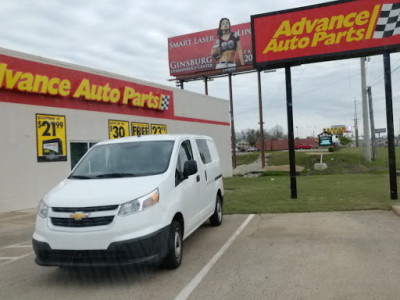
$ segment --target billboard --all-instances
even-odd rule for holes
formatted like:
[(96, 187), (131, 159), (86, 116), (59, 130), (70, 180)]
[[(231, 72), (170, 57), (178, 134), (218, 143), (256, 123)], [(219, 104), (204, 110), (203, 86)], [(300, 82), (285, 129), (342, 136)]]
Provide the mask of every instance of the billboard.
[(209, 76), (227, 73), (233, 73), (253, 69), (253, 60), (252, 43), (250, 23), (245, 23), (237, 25), (231, 25), (229, 19), (224, 18), (220, 20), (219, 27), (215, 29), (168, 38), (168, 43), (169, 65), (170, 75), (177, 78), (186, 77), (194, 77)]
[(385, 51), (395, 52), (400, 50), (400, 0), (345, 0), (325, 3), (323, 4), (252, 16), (251, 21), (253, 35), (254, 65), (258, 67), (282, 67), (288, 64), (315, 62), (345, 58), (379, 54)]

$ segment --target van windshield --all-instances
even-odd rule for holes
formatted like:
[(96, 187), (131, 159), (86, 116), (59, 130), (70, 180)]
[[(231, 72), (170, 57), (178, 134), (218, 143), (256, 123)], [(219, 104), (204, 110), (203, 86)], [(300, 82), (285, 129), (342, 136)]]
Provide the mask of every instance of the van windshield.
[(155, 175), (163, 173), (167, 170), (169, 163), (174, 142), (172, 141), (149, 141), (147, 142), (140, 142), (118, 143), (95, 146), (83, 158), (72, 173), (68, 178), (73, 179), (89, 179), (110, 178), (131, 177)]

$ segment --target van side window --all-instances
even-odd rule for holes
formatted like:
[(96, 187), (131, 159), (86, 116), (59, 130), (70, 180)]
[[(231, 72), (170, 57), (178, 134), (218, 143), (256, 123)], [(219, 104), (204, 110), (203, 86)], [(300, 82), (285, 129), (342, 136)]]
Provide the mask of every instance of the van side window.
[(209, 148), (207, 144), (207, 141), (203, 139), (198, 139), (197, 138), (196, 143), (198, 147), (201, 159), (204, 164), (208, 164), (208, 163), (212, 162), (212, 160)]
[(189, 140), (183, 141), (179, 149), (178, 157), (175, 176), (175, 186), (179, 185), (182, 182), (184, 178), (183, 174), (184, 166), (185, 162), (193, 159), (193, 154), (191, 144)]
[(220, 160), (220, 156), (219, 156), (217, 148), (214, 142), (210, 140), (207, 140), (208, 149), (209, 149), (211, 157), (212, 157), (212, 162), (215, 162)]

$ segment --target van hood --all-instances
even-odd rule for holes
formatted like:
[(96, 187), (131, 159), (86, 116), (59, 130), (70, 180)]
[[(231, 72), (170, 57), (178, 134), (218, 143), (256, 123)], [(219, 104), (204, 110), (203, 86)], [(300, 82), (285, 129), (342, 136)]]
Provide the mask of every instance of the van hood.
[(135, 177), (125, 178), (99, 179), (65, 179), (51, 190), (44, 198), (44, 202), (51, 207), (85, 207), (111, 205), (119, 205), (138, 198), (151, 192), (159, 186), (165, 175), (156, 175), (154, 176)]

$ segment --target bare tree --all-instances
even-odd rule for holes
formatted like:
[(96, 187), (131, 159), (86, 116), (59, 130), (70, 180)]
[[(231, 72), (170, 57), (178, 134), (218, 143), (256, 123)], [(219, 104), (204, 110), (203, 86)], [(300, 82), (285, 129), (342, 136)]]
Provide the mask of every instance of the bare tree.
[(276, 140), (288, 137), (285, 134), (283, 129), (282, 126), (278, 125), (276, 125), (270, 129), (267, 134), (269, 140)]
[[(247, 141), (251, 146), (255, 146), (257, 142), (260, 138), (260, 133), (259, 129), (255, 130), (256, 129), (245, 129), (247, 130), (242, 130), (240, 133), (236, 132), (235, 135), (237, 141), (243, 140), (243, 139)], [(264, 139), (267, 140), (276, 140), (284, 138), (288, 138), (287, 137), (284, 132), (282, 127), (280, 125), (276, 125), (273, 127), (268, 131), (264, 131)]]

